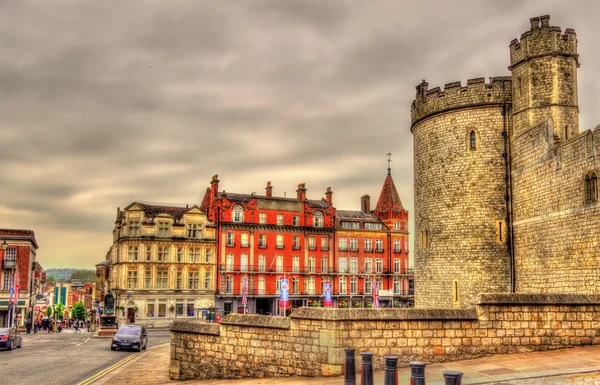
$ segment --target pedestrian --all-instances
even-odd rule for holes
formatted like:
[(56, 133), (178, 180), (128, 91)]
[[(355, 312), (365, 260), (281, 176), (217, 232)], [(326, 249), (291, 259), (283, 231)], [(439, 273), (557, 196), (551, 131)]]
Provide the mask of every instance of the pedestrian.
[(75, 331), (76, 333), (79, 332), (79, 326), (78, 321), (75, 321), (74, 324)]
[(91, 324), (90, 320), (87, 320), (87, 331), (90, 332), (91, 328)]

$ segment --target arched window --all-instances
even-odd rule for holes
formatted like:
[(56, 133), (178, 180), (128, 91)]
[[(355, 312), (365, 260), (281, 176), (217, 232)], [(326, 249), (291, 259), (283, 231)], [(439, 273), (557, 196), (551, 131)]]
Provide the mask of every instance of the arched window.
[(586, 202), (590, 202), (592, 198), (591, 180), (589, 175), (586, 175), (585, 178), (585, 200)]
[(592, 173), (591, 182), (591, 200), (593, 201), (597, 201), (598, 199), (598, 191), (597, 178), (595, 173)]
[(469, 135), (469, 146), (470, 150), (476, 150), (477, 148), (477, 137), (475, 131), (471, 131)]
[(317, 211), (314, 215), (314, 227), (323, 227), (324, 223), (324, 219), (323, 214), (321, 211)]
[(244, 209), (243, 207), (239, 205), (235, 205), (233, 209), (233, 222), (237, 222), (239, 223), (244, 222)]

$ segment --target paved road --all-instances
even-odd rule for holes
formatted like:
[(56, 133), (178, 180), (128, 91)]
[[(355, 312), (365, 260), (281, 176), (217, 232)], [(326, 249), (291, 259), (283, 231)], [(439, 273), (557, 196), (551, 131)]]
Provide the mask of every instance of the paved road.
[[(84, 332), (78, 333), (67, 331), (62, 333), (52, 333), (42, 332), (35, 334), (23, 334), (23, 348), (10, 351), (0, 350), (0, 384), (24, 385), (35, 384), (56, 385), (63, 384), (76, 384), (115, 364), (133, 353), (125, 351), (110, 351), (110, 338), (96, 338), (93, 333)], [(169, 341), (169, 335), (168, 331), (149, 331), (148, 347)]]

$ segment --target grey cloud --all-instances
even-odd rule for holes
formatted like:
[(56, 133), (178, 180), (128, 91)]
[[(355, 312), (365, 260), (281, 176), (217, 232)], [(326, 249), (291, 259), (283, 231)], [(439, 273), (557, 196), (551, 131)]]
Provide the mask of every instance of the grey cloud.
[[(597, 2), (580, 2), (573, 6), (560, 1), (470, 1), (459, 7), (449, 2), (343, 1), (290, 1), (258, 0), (243, 2), (174, 1), (82, 2), (74, 0), (7, 1), (0, 7), (0, 133), (0, 187), (0, 212), (6, 213), (4, 226), (32, 228), (47, 245), (39, 250), (43, 266), (92, 266), (103, 258), (110, 243), (115, 210), (134, 200), (199, 203), (212, 175), (218, 172), (227, 191), (262, 193), (267, 179), (272, 181), (277, 193), (293, 194), (298, 183), (306, 181), (311, 197), (321, 197), (327, 186), (333, 187), (335, 204), (340, 209), (358, 209), (360, 194), (378, 195), (386, 173), (385, 153), (393, 152), (392, 172), (405, 207), (412, 211), (412, 141), (409, 114), (417, 83), (425, 77), (433, 87), (472, 77), (507, 75), (508, 43), (528, 28), (528, 17), (550, 13), (553, 24), (577, 29), (582, 63), (579, 74), (582, 129), (600, 123), (595, 104), (600, 87), (595, 40), (599, 32), (594, 16), (600, 11)], [(56, 241), (64, 237), (70, 244)]]

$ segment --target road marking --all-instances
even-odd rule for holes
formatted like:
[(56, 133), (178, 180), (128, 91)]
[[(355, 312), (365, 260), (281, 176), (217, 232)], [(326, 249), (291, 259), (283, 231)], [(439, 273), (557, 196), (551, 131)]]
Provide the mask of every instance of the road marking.
[[(91, 384), (96, 381), (128, 362), (132, 360), (142, 354), (144, 352), (137, 352), (111, 366), (91, 377), (77, 384), (78, 385), (87, 385)], [(170, 342), (166, 342), (164, 343), (155, 345), (147, 348), (147, 350), (151, 350), (165, 345), (170, 344)]]
[(89, 338), (89, 336), (85, 341), (78, 344), (75, 346), (79, 346), (83, 344), (88, 342)]
[(102, 377), (121, 366), (135, 358), (141, 354), (143, 353), (139, 352), (138, 352), (131, 355), (120, 361), (108, 368), (89, 378), (77, 384), (78, 385), (87, 385), (91, 384)]

